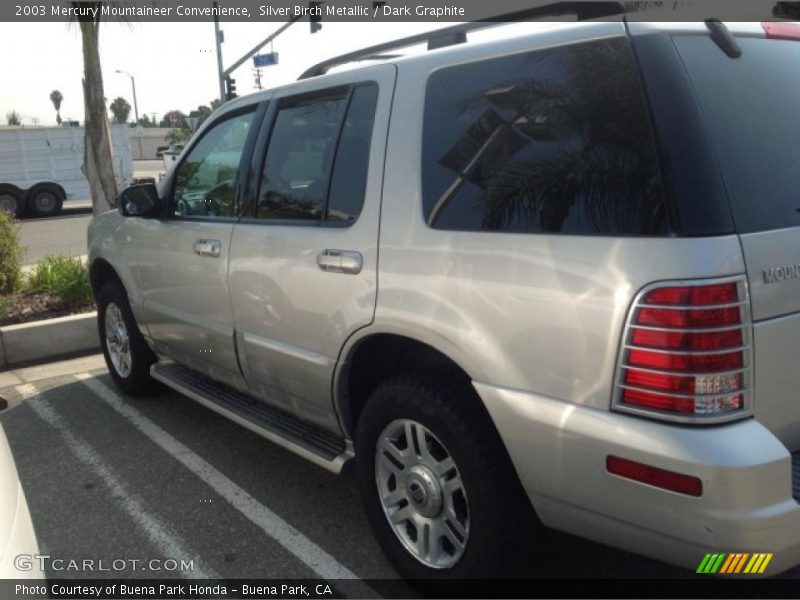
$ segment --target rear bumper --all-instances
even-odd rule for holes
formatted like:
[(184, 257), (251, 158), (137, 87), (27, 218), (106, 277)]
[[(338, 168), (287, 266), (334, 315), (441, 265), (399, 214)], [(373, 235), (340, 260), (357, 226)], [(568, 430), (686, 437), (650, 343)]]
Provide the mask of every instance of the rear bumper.
[[(550, 527), (695, 570), (708, 552), (766, 552), (774, 554), (765, 575), (773, 575), (800, 563), (800, 504), (793, 498), (792, 463), (797, 461), (779, 440), (754, 419), (712, 427), (677, 426), (574, 405), (527, 393), (474, 383), (504, 441), (521, 480), (542, 522)], [(703, 495), (697, 499), (607, 474), (604, 460), (611, 454), (702, 479)]]

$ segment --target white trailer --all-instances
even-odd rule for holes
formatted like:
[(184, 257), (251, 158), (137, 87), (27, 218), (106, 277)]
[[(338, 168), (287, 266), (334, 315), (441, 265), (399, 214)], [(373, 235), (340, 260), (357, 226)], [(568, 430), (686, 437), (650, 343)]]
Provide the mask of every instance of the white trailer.
[[(58, 214), (65, 200), (92, 198), (84, 169), (84, 129), (80, 127), (0, 127), (0, 207), (19, 216), (30, 214), (37, 216), (52, 216)], [(133, 169), (128, 127), (124, 125), (112, 125), (111, 130), (113, 159), (118, 188), (122, 190), (132, 183)]]

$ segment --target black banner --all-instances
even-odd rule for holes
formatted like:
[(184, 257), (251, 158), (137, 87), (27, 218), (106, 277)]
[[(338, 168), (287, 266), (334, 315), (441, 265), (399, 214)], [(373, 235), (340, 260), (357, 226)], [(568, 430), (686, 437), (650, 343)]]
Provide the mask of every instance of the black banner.
[(390, 580), (261, 580), (237, 579), (233, 580), (141, 579), (116, 580), (107, 579), (11, 580), (0, 580), (0, 597), (4, 600), (27, 600), (43, 598), (63, 600), (106, 599), (113, 600), (252, 599), (256, 600), (354, 598), (651, 598), (800, 598), (800, 582), (792, 579), (717, 578), (704, 576), (690, 579), (604, 579), (468, 580), (442, 582)]
[(535, 0), (382, 0), (326, 0), (319, 2), (300, 0), (220, 0), (216, 3), (204, 0), (113, 0), (98, 2), (73, 2), (65, 0), (13, 0), (0, 3), (0, 21), (78, 21), (84, 19), (137, 22), (187, 22), (210, 21), (216, 17), (226, 22), (284, 22), (313, 16), (325, 21), (368, 22), (456, 22), (486, 20), (509, 20), (571, 18), (611, 19), (625, 13), (630, 18), (643, 18), (647, 20), (692, 21), (714, 18), (732, 21), (761, 21), (779, 18), (800, 19), (800, 2), (784, 2), (772, 0), (702, 0), (622, 1), (591, 0), (582, 2)]

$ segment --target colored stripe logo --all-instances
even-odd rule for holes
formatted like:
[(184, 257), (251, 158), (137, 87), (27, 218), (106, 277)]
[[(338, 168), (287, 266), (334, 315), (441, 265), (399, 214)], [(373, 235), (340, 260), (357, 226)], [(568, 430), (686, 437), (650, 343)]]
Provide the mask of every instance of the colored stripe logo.
[(763, 574), (772, 558), (774, 553), (707, 553), (695, 572), (699, 574)]

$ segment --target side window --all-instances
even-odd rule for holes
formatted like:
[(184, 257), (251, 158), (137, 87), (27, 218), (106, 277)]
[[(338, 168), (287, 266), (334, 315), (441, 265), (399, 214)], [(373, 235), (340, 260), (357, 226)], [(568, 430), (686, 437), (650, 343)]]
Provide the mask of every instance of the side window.
[(666, 199), (642, 86), (628, 42), (621, 38), (560, 47), (447, 68), (432, 74), (427, 85), (422, 154), (422, 184), (424, 217), (430, 227), (449, 230), (602, 235), (666, 234), (669, 230)]
[(322, 220), (329, 172), (347, 101), (347, 89), (324, 97), (285, 99), (279, 106), (271, 135), (262, 177), (256, 216), (260, 219), (317, 220)]
[(339, 222), (351, 222), (356, 220), (360, 213), (363, 204), (368, 172), (370, 148), (378, 93), (378, 85), (370, 84), (354, 88), (339, 142), (332, 173), (326, 217), (328, 221)]
[(275, 118), (262, 176), (256, 217), (262, 219), (303, 220), (317, 223), (328, 222), (347, 224), (357, 219), (363, 205), (369, 164), (370, 148), (379, 86), (369, 83), (329, 91), (322, 95), (296, 97), (282, 100)]
[(176, 167), (173, 215), (177, 217), (205, 217), (214, 218), (221, 217), (234, 218), (236, 214), (234, 191), (241, 157), (247, 139), (254, 113), (248, 112), (225, 120), (213, 126), (193, 148), (183, 162)]

